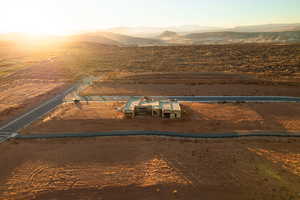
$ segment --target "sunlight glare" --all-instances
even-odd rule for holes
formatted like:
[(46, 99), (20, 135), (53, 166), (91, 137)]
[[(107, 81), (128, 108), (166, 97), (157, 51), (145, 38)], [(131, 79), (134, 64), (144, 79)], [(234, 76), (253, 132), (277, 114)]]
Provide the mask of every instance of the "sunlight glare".
[[(71, 15), (74, 11), (74, 5), (78, 7), (79, 5), (75, 3), (69, 2), (47, 1), (35, 1), (37, 0), (19, 1), (17, 2), (13, 0), (8, 2), (3, 3), (5, 8), (2, 13), (5, 18), (9, 19), (8, 24), (6, 19), (2, 25), (0, 31), (5, 32), (19, 32), (28, 34), (36, 36), (49, 35), (64, 35), (72, 33), (75, 31), (72, 27), (76, 27), (76, 19), (72, 19)], [(67, 3), (73, 6), (73, 7), (68, 6)], [(65, 9), (70, 8), (70, 11)], [(84, 13), (79, 13), (82, 15)]]

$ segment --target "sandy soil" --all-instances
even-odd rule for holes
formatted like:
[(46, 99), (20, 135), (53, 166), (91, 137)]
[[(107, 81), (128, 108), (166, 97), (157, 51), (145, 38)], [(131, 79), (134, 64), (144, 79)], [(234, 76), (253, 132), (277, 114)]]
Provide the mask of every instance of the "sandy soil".
[(0, 84), (0, 124), (2, 124), (6, 121), (33, 107), (64, 90), (69, 85), (68, 80), (64, 78), (63, 74), (60, 70), (55, 63), (49, 62), (44, 62), (37, 65), (20, 70), (9, 76), (1, 79)]
[(123, 113), (118, 110), (125, 104), (120, 102), (102, 103), (93, 103), (82, 103), (77, 106), (71, 103), (67, 103), (60, 106), (53, 112), (21, 131), (25, 134), (36, 133), (64, 133), (97, 132), (119, 130), (156, 130), (195, 133), (243, 132), (267, 131), (268, 132), (300, 132), (300, 106), (296, 103), (259, 103), (237, 104), (217, 104), (195, 103), (182, 103), (183, 113), (183, 119), (179, 120), (165, 120), (149, 118), (144, 118), (128, 119), (124, 118)]
[(300, 97), (300, 92), (299, 87), (291, 86), (272, 86), (254, 85), (232, 84), (212, 84), (208, 85), (206, 84), (198, 85), (190, 86), (192, 85), (180, 84), (175, 85), (167, 84), (128, 84), (106, 83), (101, 83), (88, 88), (82, 92), (82, 95), (87, 96), (150, 96), (165, 96), (163, 95), (172, 96), (295, 96)]
[(141, 96), (163, 96), (167, 95), (172, 96), (300, 96), (300, 89), (299, 91), (300, 82), (288, 80), (281, 80), (281, 81), (261, 79), (249, 74), (250, 75), (245, 75), (229, 73), (183, 73), (131, 73), (112, 73), (108, 74), (104, 77), (104, 81), (98, 82), (81, 92), (82, 95), (91, 96), (95, 95), (112, 96), (116, 95)]
[(183, 140), (166, 138), (142, 137), (127, 137), (121, 138), (114, 138), (74, 139), (54, 140), (12, 141), (0, 145), (0, 161), (5, 164), (0, 165), (0, 199), (41, 199), (45, 200), (60, 199), (176, 199), (222, 199), (226, 200), (257, 199), (275, 200), (284, 199), (298, 199), (300, 186), (300, 151), (298, 139), (259, 139), (213, 140)]

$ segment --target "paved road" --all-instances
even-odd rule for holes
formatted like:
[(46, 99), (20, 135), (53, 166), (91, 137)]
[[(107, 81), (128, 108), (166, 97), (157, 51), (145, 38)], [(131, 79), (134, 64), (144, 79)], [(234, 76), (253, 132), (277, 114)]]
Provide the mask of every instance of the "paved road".
[(74, 92), (75, 94), (72, 95), (77, 95), (78, 91), (83, 89), (87, 87), (87, 85), (89, 85), (93, 83), (93, 81), (97, 80), (96, 78), (92, 77), (88, 77), (78, 82), (77, 83), (70, 87), (62, 93), (41, 104), (35, 108), (34, 108), (30, 111), (20, 116), (1, 127), (0, 128), (0, 143), (10, 138), (11, 137), (16, 135), (16, 132), (25, 127), (29, 125), (54, 109), (59, 105), (64, 102), (64, 98), (69, 94)]
[[(298, 97), (291, 97), (269, 96), (150, 96), (150, 98), (157, 99), (171, 99), (180, 101), (185, 102), (204, 102), (209, 103), (238, 102), (291, 102), (289, 103), (295, 102), (299, 102), (300, 104), (300, 98)], [(97, 101), (101, 102), (110, 101), (126, 101), (131, 97), (129, 96), (84, 96), (86, 97), (81, 97), (79, 98), (83, 101)], [(69, 100), (64, 100), (67, 102), (71, 102), (70, 98)]]
[(65, 96), (69, 93), (75, 90), (78, 86), (78, 84), (75, 84), (61, 94), (56, 96), (49, 100), (43, 103), (37, 107), (26, 113), (9, 122), (9, 123), (1, 127), (0, 128), (0, 134), (1, 136), (1, 132), (6, 132), (6, 134), (16, 132), (22, 128), (27, 126), (33, 122), (34, 121), (40, 118), (47, 113), (51, 111), (58, 105), (62, 103)]
[(7, 135), (0, 135), (0, 143), (3, 142), (8, 139), (11, 134)]
[(5, 141), (10, 138), (13, 137), (17, 136), (17, 133), (5, 132), (0, 132), (0, 143)]

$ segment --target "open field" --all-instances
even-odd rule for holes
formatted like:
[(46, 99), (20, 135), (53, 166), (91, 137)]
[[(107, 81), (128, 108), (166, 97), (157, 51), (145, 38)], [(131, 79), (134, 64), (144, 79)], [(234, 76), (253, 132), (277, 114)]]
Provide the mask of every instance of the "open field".
[[(150, 80), (151, 84), (140, 81), (145, 77), (140, 77), (139, 84), (105, 82), (88, 89), (86, 94), (131, 95), (263, 95), (299, 96), (299, 76), (300, 70), (299, 65), (300, 61), (299, 44), (284, 45), (262, 44), (182, 46), (156, 47), (121, 47), (82, 42), (70, 42), (31, 44), (1, 42), (0, 47), (0, 121), (4, 121), (12, 118), (60, 91), (74, 81), (90, 75), (111, 77), (112, 74), (118, 75), (124, 73), (151, 72), (177, 72), (177, 78), (168, 83), (152, 79), (148, 76), (145, 80)], [(224, 85), (224, 79), (218, 75), (213, 77), (191, 78), (191, 72), (229, 72), (243, 74), (235, 77), (228, 77)], [(177, 81), (183, 72), (190, 72), (180, 84)], [(174, 81), (178, 84), (173, 86)], [(154, 80), (156, 84), (152, 84)]]
[(207, 72), (175, 72), (171, 73), (107, 73), (101, 81), (98, 81), (80, 93), (84, 96), (300, 96), (300, 81), (289, 82), (292, 80), (279, 81), (275, 81), (258, 78), (252, 74), (227, 73)]
[(263, 199), (267, 200), (298, 199), (300, 186), (300, 158), (299, 139), (262, 139), (208, 140), (185, 140), (166, 138), (140, 137), (113, 138), (44, 140), (18, 140), (5, 143), (0, 146), (0, 160), (6, 165), (0, 165), (0, 199), (54, 199), (58, 197), (63, 200), (68, 199), (197, 199), (201, 198), (210, 199), (238, 200), (243, 199)]
[[(76, 77), (88, 74), (97, 74), (105, 72), (153, 72), (233, 72), (252, 73), (274, 79), (283, 77), (289, 80), (295, 78), (299, 78), (300, 68), (299, 69), (300, 58), (299, 54), (300, 48), (299, 44), (282, 45), (268, 44), (243, 44), (221, 45), (178, 46), (168, 46), (164, 47), (160, 46), (146, 47), (122, 47), (103, 45), (95, 43), (81, 42), (63, 42), (57, 44), (43, 46), (39, 46), (35, 47), (35, 51), (31, 50), (24, 50), (28, 54), (29, 58), (40, 58), (47, 59), (53, 57), (60, 62), (60, 66), (66, 71), (69, 77)], [(2, 52), (10, 52), (13, 54), (19, 49), (15, 47), (7, 51), (8, 47), (3, 47)], [(13, 56), (9, 57), (4, 53), (0, 57), (6, 58), (2, 62), (8, 62), (13, 60)]]
[(272, 75), (273, 78), (284, 76), (289, 79), (299, 77), (300, 70), (299, 66), (300, 60), (300, 44), (281, 45), (271, 44), (243, 44), (221, 45), (178, 46), (169, 46), (163, 47), (159, 46), (147, 47), (122, 47), (103, 45), (95, 43), (81, 42), (62, 42), (60, 43), (36, 45), (27, 47), (29, 44), (0, 43), (0, 64), (2, 74), (9, 67), (14, 68), (18, 63), (22, 66), (29, 66), (34, 63), (53, 58), (60, 62), (60, 66), (67, 72), (69, 77), (74, 77), (85, 74), (112, 71), (118, 72), (122, 71), (129, 72), (214, 72), (231, 72), (254, 73), (257, 75), (268, 76)]
[(71, 103), (67, 103), (60, 106), (54, 111), (40, 120), (21, 131), (23, 134), (40, 133), (73, 133), (98, 132), (120, 130), (153, 130), (168, 131), (190, 133), (215, 133), (238, 132), (254, 132), (258, 131), (277, 132), (300, 132), (300, 106), (296, 103), (259, 103), (237, 104), (217, 104), (195, 103), (182, 103), (183, 115), (183, 119), (179, 120), (166, 120), (147, 118), (126, 119), (121, 111), (117, 111), (125, 104), (120, 102), (100, 103), (87, 103), (83, 102), (79, 105), (75, 105)]
[(73, 72), (82, 71), (94, 73), (115, 71), (116, 72), (174, 72), (233, 72), (252, 73), (274, 79), (283, 77), (289, 80), (295, 78), (299, 79), (300, 67), (300, 44), (288, 45), (260, 44), (211, 45), (187, 46), (172, 46), (162, 47), (158, 46), (150, 47), (116, 47), (85, 43), (77, 43), (64, 46), (62, 57), (58, 57), (67, 65), (72, 66)]

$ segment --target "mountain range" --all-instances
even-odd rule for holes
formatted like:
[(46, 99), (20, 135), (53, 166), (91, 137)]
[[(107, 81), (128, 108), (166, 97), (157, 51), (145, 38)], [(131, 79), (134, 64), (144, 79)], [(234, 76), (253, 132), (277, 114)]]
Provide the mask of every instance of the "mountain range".
[(243, 26), (239, 26), (234, 28), (228, 29), (227, 30), (227, 31), (240, 32), (276, 32), (293, 31), (300, 31), (300, 23), (296, 23), (292, 24), (271, 24), (261, 25)]
[(109, 32), (122, 34), (134, 36), (145, 37), (154, 37), (166, 31), (175, 32), (179, 34), (199, 33), (208, 32), (222, 32), (226, 31), (237, 32), (272, 32), (295, 31), (300, 31), (300, 23), (296, 23), (292, 24), (273, 24), (257, 25), (243, 26), (239, 26), (232, 28), (212, 27), (208, 26), (192, 25), (177, 26), (165, 27), (120, 27), (104, 30)]
[[(219, 44), (242, 43), (295, 43), (300, 42), (300, 31), (296, 31), (274, 32), (234, 32), (227, 31), (223, 32), (215, 32), (195, 33), (189, 34), (182, 36), (175, 33), (170, 34), (170, 32), (166, 32), (160, 35), (159, 38), (167, 43), (174, 44), (189, 44), (193, 45), (200, 44)], [(165, 36), (168, 35), (168, 37)]]
[(109, 32), (122, 34), (140, 37), (154, 37), (166, 31), (176, 32), (181, 34), (185, 34), (199, 32), (206, 32), (219, 31), (223, 30), (223, 28), (215, 27), (204, 26), (194, 25), (184, 25), (186, 26), (181, 26), (161, 27), (118, 27), (105, 30)]
[[(184, 45), (207, 44), (218, 44), (241, 43), (293, 43), (300, 42), (300, 23), (296, 24), (276, 24), (247, 26), (242, 26), (229, 29), (225, 29), (214, 27), (188, 26), (161, 28), (138, 27), (132, 28), (117, 28), (77, 34), (68, 36), (50, 36), (36, 37), (18, 33), (4, 34), (0, 35), (0, 41), (44, 41), (71, 41), (95, 43), (119, 46), (151, 46), (174, 45)], [(148, 35), (148, 37), (141, 37), (141, 35)]]

